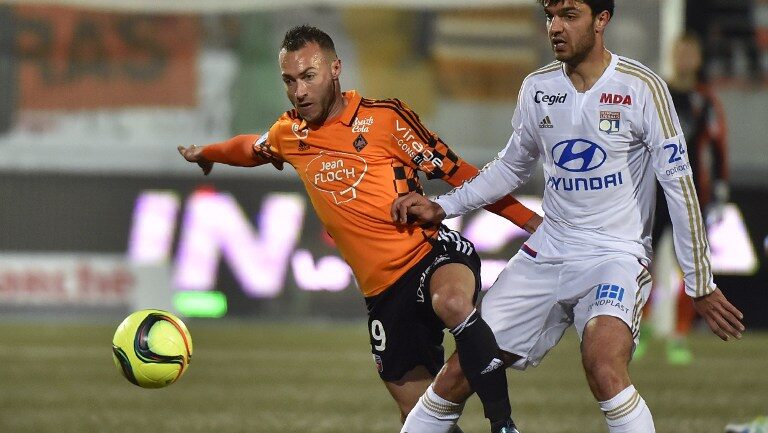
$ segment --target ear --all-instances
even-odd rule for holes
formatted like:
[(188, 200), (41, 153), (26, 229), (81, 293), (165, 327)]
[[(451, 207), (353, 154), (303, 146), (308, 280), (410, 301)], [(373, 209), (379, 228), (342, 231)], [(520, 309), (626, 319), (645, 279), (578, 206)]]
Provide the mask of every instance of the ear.
[(334, 80), (339, 79), (341, 73), (342, 67), (342, 63), (340, 59), (336, 58), (332, 61), (331, 68), (332, 77)]
[(604, 32), (611, 18), (609, 11), (604, 11), (596, 16), (595, 21), (595, 32), (600, 33)]

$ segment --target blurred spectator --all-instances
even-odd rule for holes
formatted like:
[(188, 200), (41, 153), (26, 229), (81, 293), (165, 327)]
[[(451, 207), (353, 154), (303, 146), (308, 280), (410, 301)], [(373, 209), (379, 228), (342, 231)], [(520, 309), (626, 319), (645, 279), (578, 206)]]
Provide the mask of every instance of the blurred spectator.
[[(693, 170), (693, 176), (700, 205), (709, 225), (722, 219), (722, 210), (729, 198), (727, 152), (727, 137), (725, 117), (722, 108), (713, 91), (700, 78), (702, 63), (702, 47), (697, 37), (692, 34), (686, 34), (676, 40), (672, 51), (673, 59), (673, 75), (668, 81), (669, 88), (687, 144), (687, 155)], [(654, 257), (653, 269), (654, 289), (650, 303), (667, 303), (667, 309), (652, 307), (649, 324), (655, 327), (656, 334), (667, 339), (667, 358), (670, 363), (684, 365), (692, 362), (692, 355), (686, 344), (686, 339), (695, 318), (695, 313), (692, 303), (685, 294), (682, 278), (673, 254), (666, 253), (663, 248), (672, 248), (671, 242), (663, 242), (665, 236), (671, 236), (671, 223), (665, 197), (661, 189), (657, 187), (657, 201), (653, 233)], [(663, 330), (664, 326), (654, 326), (666, 321), (666, 323), (675, 322), (671, 330)], [(659, 317), (665, 313), (674, 315), (672, 319)]]
[(742, 72), (737, 65), (737, 59), (733, 55), (741, 49), (746, 58), (749, 77), (758, 81), (762, 76), (759, 54), (756, 37), (754, 0), (699, 0), (687, 2), (686, 13), (686, 26), (702, 38), (704, 59), (704, 67), (701, 73), (706, 75), (710, 78), (718, 73), (728, 77), (738, 76)]

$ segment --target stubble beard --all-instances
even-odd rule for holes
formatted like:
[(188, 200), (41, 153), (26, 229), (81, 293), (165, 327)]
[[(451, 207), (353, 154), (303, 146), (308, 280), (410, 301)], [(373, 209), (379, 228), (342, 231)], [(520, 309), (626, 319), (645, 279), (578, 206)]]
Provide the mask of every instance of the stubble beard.
[(593, 32), (587, 32), (585, 37), (576, 40), (573, 44), (572, 55), (563, 55), (559, 56), (555, 52), (555, 58), (560, 61), (572, 67), (575, 67), (581, 63), (587, 57), (594, 47), (596, 43), (596, 38)]

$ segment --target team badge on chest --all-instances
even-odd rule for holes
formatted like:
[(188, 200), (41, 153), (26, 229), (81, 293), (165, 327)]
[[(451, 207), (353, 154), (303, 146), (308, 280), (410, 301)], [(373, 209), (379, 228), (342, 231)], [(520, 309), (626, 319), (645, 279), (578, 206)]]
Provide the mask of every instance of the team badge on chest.
[(367, 140), (364, 138), (362, 134), (358, 135), (358, 136), (353, 143), (354, 148), (359, 152), (368, 144)]
[(619, 132), (620, 128), (621, 113), (612, 111), (600, 111), (599, 130), (608, 134), (615, 133)]

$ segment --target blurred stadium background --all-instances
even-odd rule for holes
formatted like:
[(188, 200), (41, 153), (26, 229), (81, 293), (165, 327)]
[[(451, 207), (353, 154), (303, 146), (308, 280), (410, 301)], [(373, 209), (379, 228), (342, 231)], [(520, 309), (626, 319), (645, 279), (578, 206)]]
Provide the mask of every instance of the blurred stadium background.
[[(343, 62), (342, 86), (370, 97), (397, 97), (407, 102), (457, 153), (482, 166), (505, 145), (520, 83), (527, 73), (551, 60), (542, 15), (534, 0), (340, 0), (283, 2), (252, 0), (68, 0), (22, 1), (0, 0), (0, 432), (123, 432), (145, 430), (200, 432), (393, 432), (399, 429), (395, 406), (379, 382), (368, 351), (364, 303), (347, 268), (322, 229), (291, 170), (217, 168), (207, 179), (179, 157), (175, 146), (219, 141), (239, 133), (262, 132), (288, 107), (275, 58), (282, 35), (290, 26), (309, 22), (331, 33)], [(724, 105), (728, 122), (731, 205), (723, 220), (709, 228), (717, 283), (744, 314), (749, 330), (742, 342), (725, 344), (701, 329), (690, 342), (697, 358), (689, 368), (670, 367), (656, 351), (633, 365), (636, 382), (655, 414), (659, 432), (720, 432), (727, 423), (768, 413), (768, 210), (768, 151), (768, 0), (640, 0), (619, 2), (606, 39), (610, 50), (639, 60), (665, 75), (670, 72), (670, 42), (686, 28), (701, 31), (707, 48), (706, 73)], [(160, 392), (139, 389), (120, 378), (112, 365), (109, 344), (114, 328), (130, 310), (153, 307), (171, 310), (185, 317), (195, 341), (195, 361), (181, 382)], [(509, 372), (515, 414), (525, 432), (606, 431), (579, 368), (576, 337), (571, 334), (541, 367), (524, 374)], [(525, 238), (524, 232), (483, 211), (454, 222), (482, 251), (486, 287)], [(461, 423), (467, 432), (487, 430), (478, 402), (473, 398)], [(544, 181), (533, 179), (521, 193), (536, 208)]]

